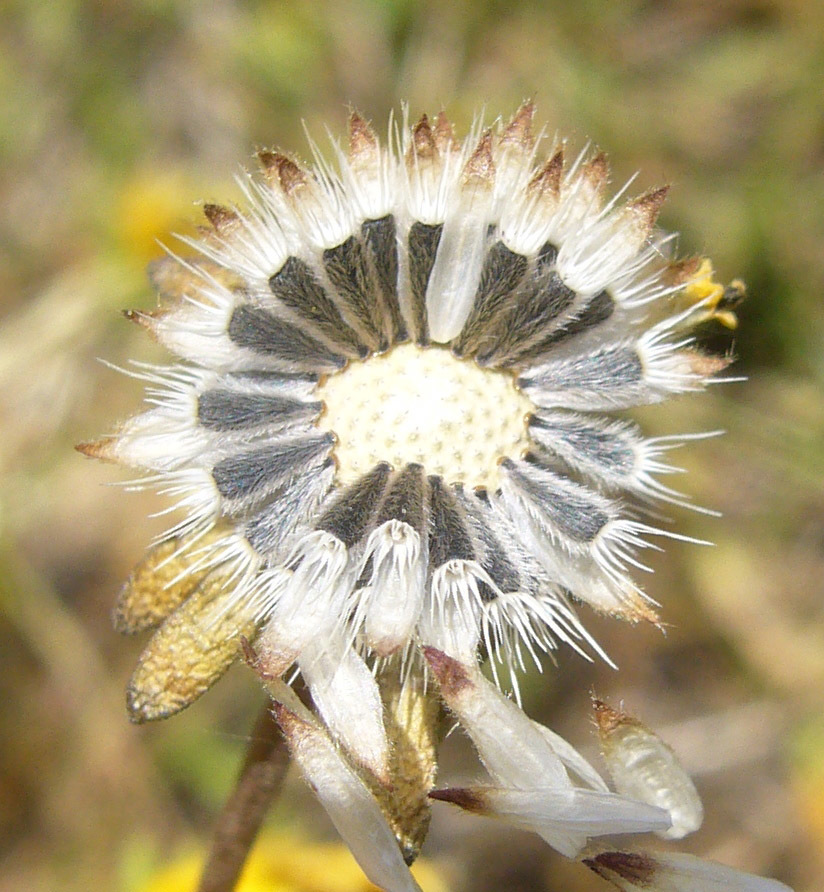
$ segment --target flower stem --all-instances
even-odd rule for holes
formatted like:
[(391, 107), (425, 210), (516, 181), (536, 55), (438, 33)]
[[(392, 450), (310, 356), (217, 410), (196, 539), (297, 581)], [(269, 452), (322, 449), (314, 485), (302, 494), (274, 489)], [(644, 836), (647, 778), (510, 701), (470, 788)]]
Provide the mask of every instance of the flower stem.
[(227, 801), (218, 819), (213, 838), (210, 853), (202, 874), (198, 892), (233, 892), (247, 857), (270, 805), (280, 791), (289, 761), (288, 751), (282, 734), (267, 704), (261, 711), (252, 731), (249, 747), (234, 790)]

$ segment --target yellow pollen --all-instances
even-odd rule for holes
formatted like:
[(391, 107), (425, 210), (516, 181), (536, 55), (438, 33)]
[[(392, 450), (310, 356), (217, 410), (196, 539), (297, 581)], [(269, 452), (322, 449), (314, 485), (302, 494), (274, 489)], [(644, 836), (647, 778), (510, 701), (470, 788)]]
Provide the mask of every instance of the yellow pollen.
[(498, 485), (498, 463), (504, 457), (518, 457), (529, 445), (525, 419), (534, 407), (516, 386), (511, 374), (481, 368), (474, 361), (457, 359), (443, 347), (422, 348), (408, 343), (362, 362), (354, 362), (319, 385), (319, 395), (326, 407), (318, 426), (334, 432), (338, 441), (334, 451), (338, 466), (338, 479), (343, 483), (351, 483), (383, 460), (398, 468), (408, 463), (422, 463), (427, 473), (440, 475), (448, 482), (495, 489)]

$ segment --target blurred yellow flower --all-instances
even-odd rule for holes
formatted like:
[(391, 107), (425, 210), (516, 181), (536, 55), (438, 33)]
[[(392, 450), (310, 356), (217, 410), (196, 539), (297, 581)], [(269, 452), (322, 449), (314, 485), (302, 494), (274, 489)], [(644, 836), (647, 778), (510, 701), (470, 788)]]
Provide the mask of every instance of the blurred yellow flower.
[(124, 250), (142, 266), (154, 259), (165, 255), (160, 242), (168, 244), (170, 232), (186, 235), (194, 235), (192, 195), (191, 183), (182, 173), (174, 171), (153, 171), (136, 174), (124, 184), (118, 196), (113, 221), (116, 237)]
[(791, 770), (792, 787), (799, 823), (812, 843), (812, 851), (820, 853), (820, 861), (824, 862), (824, 722), (818, 718), (802, 724), (793, 743)]
[[(248, 859), (235, 892), (377, 892), (377, 887), (368, 881), (344, 844), (311, 842), (290, 834), (274, 833), (262, 836)], [(196, 892), (205, 857), (202, 853), (191, 853), (158, 871), (139, 892)], [(412, 866), (412, 872), (424, 892), (447, 892), (448, 886), (438, 870), (431, 862), (421, 859)]]

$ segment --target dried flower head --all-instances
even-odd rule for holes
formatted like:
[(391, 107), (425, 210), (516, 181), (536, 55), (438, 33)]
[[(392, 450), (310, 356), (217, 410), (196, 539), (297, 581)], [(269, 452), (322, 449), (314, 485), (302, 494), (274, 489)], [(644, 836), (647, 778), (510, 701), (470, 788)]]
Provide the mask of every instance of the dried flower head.
[[(655, 502), (686, 503), (658, 477), (673, 471), (666, 454), (690, 436), (647, 438), (635, 424), (603, 415), (701, 389), (729, 360), (700, 352), (690, 329), (711, 316), (734, 325), (731, 305), (706, 262), (671, 257), (673, 238), (654, 228), (667, 188), (606, 200), (608, 164), (602, 153), (566, 158), (563, 141), (540, 150), (532, 129), (533, 106), (526, 103), (510, 122), (457, 139), (445, 115), (391, 131), (387, 148), (358, 113), (351, 114), (348, 152), (335, 145), (335, 168), (317, 152), (312, 168), (276, 151), (259, 151), (263, 177), (243, 177), (247, 209), (204, 205), (207, 222), (191, 259), (171, 257), (151, 270), (162, 301), (158, 310), (127, 313), (182, 360), (171, 367), (136, 366), (131, 373), (147, 381), (150, 409), (80, 451), (147, 471), (134, 485), (157, 487), (182, 515), (136, 570), (119, 597), (117, 625), (129, 633), (157, 627), (129, 685), (128, 706), (136, 722), (171, 716), (209, 688), (239, 655), (239, 640), (276, 700), (275, 711), (294, 756), (371, 879), (388, 890), (417, 888), (403, 861), (415, 858), (425, 834), (435, 770), (438, 695), (472, 737), (494, 786), (434, 791), (433, 797), (533, 829), (569, 858), (581, 855), (590, 836), (656, 830), (677, 837), (700, 824), (701, 802), (668, 747), (628, 716), (603, 734), (618, 794), (569, 744), (529, 718), (478, 671), (479, 654), (489, 655), (496, 683), (503, 665), (514, 687), (526, 660), (565, 642), (584, 654), (603, 654), (576, 614), (577, 602), (631, 621), (658, 622), (655, 604), (629, 576), (652, 537), (678, 537), (643, 518)], [(306, 709), (281, 679), (296, 666), (310, 690), (316, 712)], [(598, 854), (586, 861), (606, 877), (626, 876), (614, 855)], [(655, 770), (639, 779), (633, 775), (633, 757), (642, 755)]]

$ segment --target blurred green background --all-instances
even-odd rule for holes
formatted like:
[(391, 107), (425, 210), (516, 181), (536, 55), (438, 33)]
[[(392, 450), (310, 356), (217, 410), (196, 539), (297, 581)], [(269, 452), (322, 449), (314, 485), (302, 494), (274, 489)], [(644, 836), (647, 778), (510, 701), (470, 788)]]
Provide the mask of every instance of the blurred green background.
[[(107, 431), (140, 404), (140, 387), (95, 360), (164, 359), (117, 311), (155, 303), (143, 271), (170, 231), (190, 232), (201, 200), (236, 199), (233, 175), (260, 144), (308, 154), (302, 122), (322, 144), (325, 126), (341, 134), (352, 102), (383, 131), (391, 109), (408, 99), (413, 116), (445, 107), (463, 131), (479, 107), (491, 119), (535, 96), (539, 120), (582, 146), (588, 138), (610, 153), (616, 185), (640, 169), (639, 189), (673, 183), (661, 225), (681, 232), (681, 252), (709, 252), (723, 282), (740, 275), (750, 288), (735, 341), (739, 373), (750, 379), (644, 413), (651, 433), (725, 428), (727, 437), (690, 445), (680, 457), (691, 472), (682, 482), (699, 503), (723, 510), (722, 520), (678, 510), (677, 529), (716, 541), (715, 549), (674, 544), (659, 558), (647, 588), (663, 605), (667, 634), (592, 617), (588, 625), (622, 668), (618, 673), (566, 653), (525, 684), (525, 707), (592, 755), (595, 747), (588, 711), (589, 689), (626, 707), (663, 733), (695, 774), (709, 814), (704, 828), (679, 847), (785, 880), (799, 891), (824, 889), (824, 314), (824, 5), (814, 0), (726, 0), (685, 2), (334, 0), (307, 2), (6, 0), (0, 8), (0, 626), (0, 889), (139, 892), (158, 868), (205, 844), (218, 807), (229, 789), (262, 696), (249, 671), (239, 668), (177, 720), (136, 728), (126, 720), (122, 691), (143, 642), (117, 638), (108, 619), (116, 590), (160, 524), (146, 517), (160, 502), (105, 486), (126, 476), (73, 453), (71, 444)], [(438, 807), (426, 851), (452, 890), (606, 890), (606, 883), (553, 855), (538, 839), (451, 811)], [(329, 824), (296, 778), (272, 814), (271, 826), (318, 839), (333, 838)], [(465, 779), (479, 773), (468, 743), (453, 734), (444, 747), (442, 778)]]

